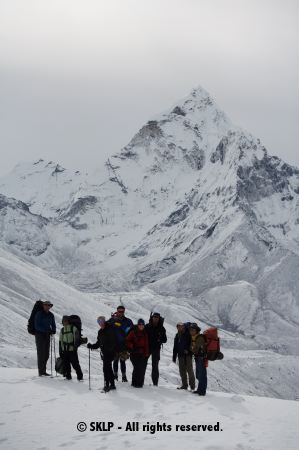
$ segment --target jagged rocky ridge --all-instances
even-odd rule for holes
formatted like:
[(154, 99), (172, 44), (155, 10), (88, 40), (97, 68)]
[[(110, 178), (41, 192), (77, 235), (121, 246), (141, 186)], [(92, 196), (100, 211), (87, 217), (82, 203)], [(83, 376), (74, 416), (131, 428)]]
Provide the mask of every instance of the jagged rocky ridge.
[(198, 88), (163, 114), (151, 119), (119, 153), (111, 156), (104, 167), (93, 174), (71, 172), (52, 162), (38, 161), (32, 165), (20, 165), (10, 174), (0, 180), (0, 193), (22, 201), (27, 205), (28, 227), (35, 216), (44, 223), (41, 232), (47, 244), (43, 252), (28, 252), (22, 242), (36, 240), (32, 236), (19, 234), (18, 243), (2, 238), (10, 225), (1, 217), (1, 238), (14, 251), (22, 251), (23, 255), (52, 275), (82, 290), (107, 292), (122, 290), (128, 291), (148, 286), (159, 294), (185, 299), (198, 307), (199, 311), (210, 322), (254, 340), (262, 348), (271, 348), (283, 352), (298, 353), (299, 331), (298, 278), (296, 274), (299, 266), (299, 170), (270, 155), (258, 139), (234, 125), (203, 89)]

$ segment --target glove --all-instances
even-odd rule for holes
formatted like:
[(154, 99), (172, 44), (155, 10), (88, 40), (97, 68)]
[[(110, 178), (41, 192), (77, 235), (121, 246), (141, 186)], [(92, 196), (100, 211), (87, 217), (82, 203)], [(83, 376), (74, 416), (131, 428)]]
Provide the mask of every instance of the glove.
[(92, 350), (92, 345), (93, 344), (89, 343), (87, 344), (87, 348)]

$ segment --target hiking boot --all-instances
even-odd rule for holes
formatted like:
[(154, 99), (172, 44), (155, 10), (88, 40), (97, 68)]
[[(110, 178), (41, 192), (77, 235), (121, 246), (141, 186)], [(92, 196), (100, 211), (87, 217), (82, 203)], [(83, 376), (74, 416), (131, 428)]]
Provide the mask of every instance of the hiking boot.
[(117, 382), (118, 380), (118, 373), (115, 372), (114, 374), (114, 378)]
[(109, 392), (110, 390), (111, 389), (109, 385), (105, 385), (103, 389), (104, 392)]
[(42, 376), (52, 376), (46, 372), (42, 374), (40, 375)]
[(66, 380), (72, 380), (72, 376), (70, 375), (68, 375), (64, 378), (66, 378)]
[(187, 390), (187, 387), (185, 386), (181, 386), (176, 388), (179, 390)]
[(116, 390), (116, 388), (115, 384), (111, 384), (110, 386), (110, 390)]
[(128, 382), (126, 375), (125, 373), (123, 376), (122, 374), (122, 382)]

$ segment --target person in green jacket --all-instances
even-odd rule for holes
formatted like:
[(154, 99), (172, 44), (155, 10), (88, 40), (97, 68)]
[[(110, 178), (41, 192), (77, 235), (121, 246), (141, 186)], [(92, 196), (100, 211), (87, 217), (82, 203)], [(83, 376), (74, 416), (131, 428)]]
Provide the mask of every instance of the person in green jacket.
[(80, 365), (78, 357), (78, 348), (80, 344), (80, 333), (78, 329), (73, 325), (69, 323), (69, 316), (63, 316), (62, 321), (63, 327), (60, 332), (59, 341), (59, 354), (63, 361), (63, 365), (64, 375), (67, 380), (72, 380), (71, 371), (71, 365), (76, 372), (78, 381), (83, 380), (83, 374)]

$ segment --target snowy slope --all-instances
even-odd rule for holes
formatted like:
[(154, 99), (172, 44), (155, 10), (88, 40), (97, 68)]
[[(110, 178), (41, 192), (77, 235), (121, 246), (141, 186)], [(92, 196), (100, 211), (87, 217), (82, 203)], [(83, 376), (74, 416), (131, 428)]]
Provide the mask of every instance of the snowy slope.
[[(173, 385), (164, 384), (156, 388), (149, 386), (137, 390), (126, 384), (119, 385), (117, 390), (108, 394), (102, 394), (97, 390), (99, 382), (97, 376), (92, 379), (93, 390), (89, 391), (87, 383), (67, 382), (60, 377), (49, 379), (35, 377), (33, 371), (28, 369), (10, 369), (0, 368), (0, 391), (2, 402), (0, 415), (1, 437), (1, 447), (13, 450), (21, 449), (28, 450), (52, 450), (60, 448), (87, 449), (111, 449), (128, 448), (149, 450), (158, 448), (165, 449), (188, 447), (204, 450), (220, 449), (225, 450), (297, 450), (299, 435), (298, 426), (299, 402), (210, 392), (203, 399), (188, 392), (178, 392)], [(183, 431), (180, 427), (191, 425), (212, 425), (212, 430), (218, 421), (220, 431)], [(105, 422), (105, 431), (90, 431), (95, 421)], [(139, 431), (126, 431), (128, 422), (139, 422)], [(84, 432), (79, 432), (76, 425), (80, 422), (86, 422), (88, 429)], [(172, 427), (167, 431), (156, 431), (158, 426)], [(107, 422), (113, 422), (114, 426), (109, 432)], [(144, 426), (152, 426), (151, 431), (143, 430)]]
[[(27, 333), (27, 321), (33, 304), (39, 297), (53, 301), (57, 326), (59, 331), (62, 314), (78, 314), (82, 317), (84, 333), (93, 343), (96, 339), (97, 329), (96, 317), (103, 314), (109, 317), (115, 310), (121, 298), (127, 309), (127, 315), (135, 322), (141, 317), (147, 320), (152, 310), (159, 310), (164, 316), (168, 338), (168, 342), (163, 348), (161, 360), (161, 379), (164, 383), (179, 384), (178, 367), (172, 363), (172, 351), (173, 341), (176, 330), (175, 326), (178, 321), (197, 321), (204, 330), (215, 317), (205, 317), (204, 311), (199, 311), (198, 306), (192, 300), (188, 299), (178, 301), (175, 297), (162, 297), (147, 289), (125, 293), (88, 294), (80, 292), (61, 282), (51, 278), (39, 268), (20, 260), (15, 256), (0, 249), (0, 310), (1, 318), (0, 339), (1, 345), (0, 366), (36, 368), (36, 351), (33, 337)], [(210, 363), (209, 374), (209, 387), (213, 390), (246, 394), (261, 395), (292, 399), (299, 398), (299, 387), (296, 375), (299, 369), (299, 358), (270, 351), (260, 350), (260, 346), (249, 336), (243, 336), (238, 333), (219, 330), (225, 359), (220, 362)], [(83, 345), (78, 351), (86, 374), (88, 351)], [(100, 358), (98, 352), (93, 352), (94, 370), (99, 371)], [(150, 382), (150, 371), (148, 370), (146, 382)], [(56, 349), (59, 343), (56, 336)]]

